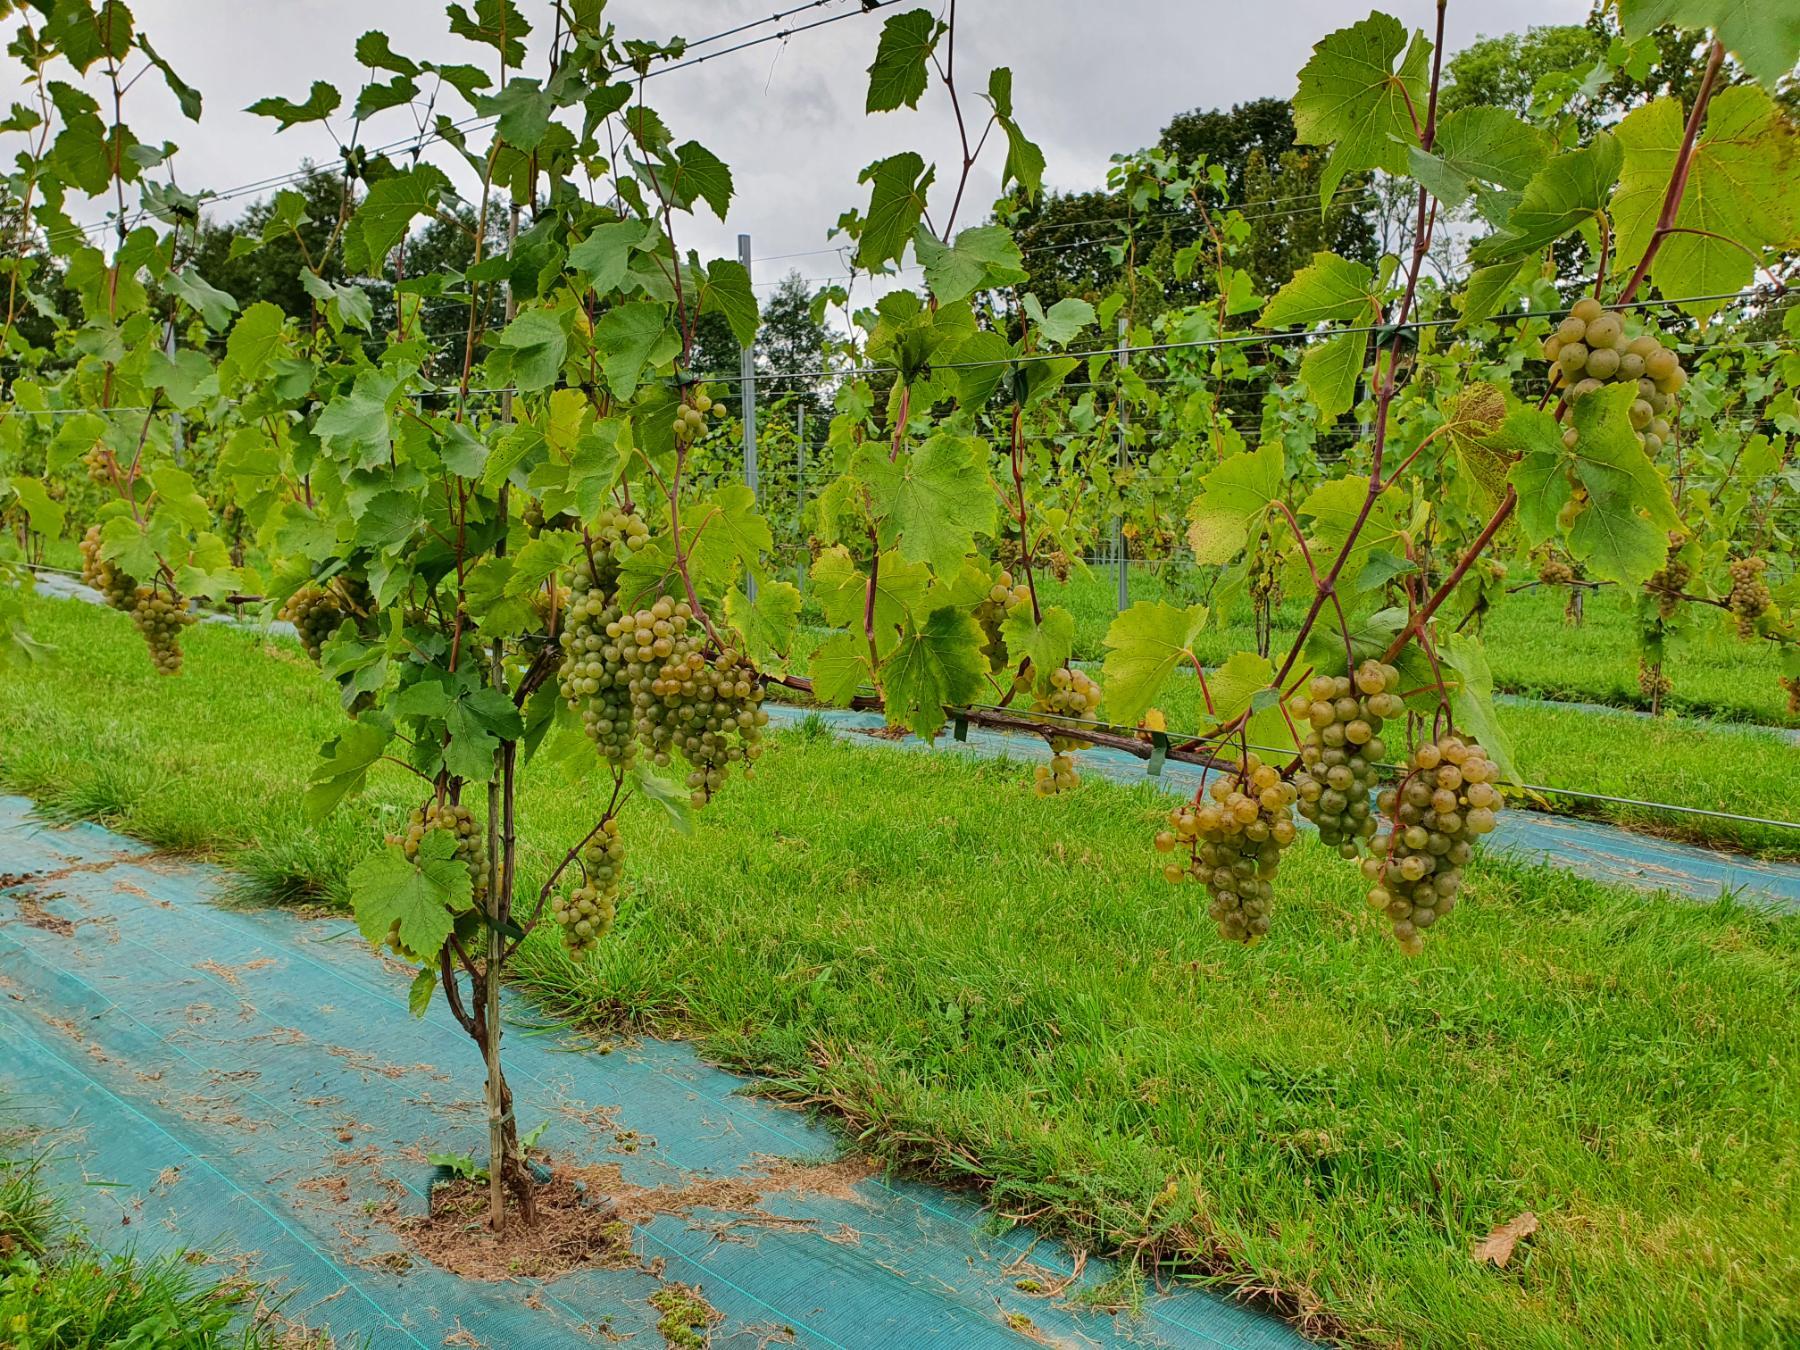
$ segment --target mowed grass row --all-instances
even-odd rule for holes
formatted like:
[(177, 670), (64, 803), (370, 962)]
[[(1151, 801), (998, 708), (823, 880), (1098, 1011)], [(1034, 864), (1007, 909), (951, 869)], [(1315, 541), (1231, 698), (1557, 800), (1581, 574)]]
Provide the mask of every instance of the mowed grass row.
[[(1628, 708), (1650, 707), (1639, 686), (1634, 616), (1626, 599), (1614, 588), (1589, 594), (1583, 625), (1574, 628), (1563, 620), (1566, 591), (1538, 588), (1505, 597), (1488, 616), (1482, 633), (1497, 686), (1502, 691), (1566, 701), (1588, 701)], [(1779, 683), (1782, 670), (1776, 645), (1765, 640), (1739, 641), (1728, 617), (1712, 609), (1692, 609), (1690, 638), (1669, 644), (1665, 672), (1675, 687), (1665, 705), (1675, 712), (1776, 726), (1800, 726)], [(1097, 659), (1104, 653), (1104, 636), (1116, 613), (1116, 574), (1108, 567), (1095, 567), (1059, 583), (1052, 577), (1039, 577), (1042, 603), (1066, 606), (1076, 619), (1076, 654)], [(1129, 576), (1132, 599), (1187, 604), (1204, 594), (1204, 575), (1188, 564), (1133, 564)], [(1214, 620), (1198, 642), (1203, 660), (1218, 664), (1237, 651), (1255, 650), (1255, 637), (1247, 605)], [(1282, 653), (1304, 614), (1303, 602), (1280, 605), (1275, 618), (1274, 649)]]
[[(1357, 1343), (1436, 1345), (1782, 1344), (1800, 1339), (1800, 924), (1724, 903), (1693, 907), (1498, 859), (1472, 867), (1466, 902), (1410, 963), (1363, 908), (1353, 869), (1304, 840), (1283, 864), (1275, 934), (1249, 952), (1216, 939), (1199, 890), (1162, 883), (1148, 842), (1168, 804), (1151, 789), (1090, 783), (1064, 799), (1036, 800), (1023, 765), (913, 755), (793, 732), (776, 736), (753, 781), (735, 780), (682, 837), (651, 807), (627, 820), (629, 888), (618, 929), (589, 964), (570, 963), (550, 933), (525, 946), (520, 976), (551, 1009), (599, 1023), (694, 1037), (714, 1060), (762, 1075), (771, 1090), (832, 1109), (859, 1145), (918, 1174), (987, 1187), (999, 1211), (1028, 1214), (1098, 1250), (1127, 1250), (1227, 1290), (1266, 1291), (1308, 1330)], [(54, 813), (95, 817), (156, 843), (214, 855), (240, 869), (248, 896), (342, 901), (346, 874), (413, 803), (415, 784), (395, 769), (321, 827), (304, 822), (299, 798), (317, 744), (341, 727), (332, 691), (298, 655), (217, 626), (191, 630), (187, 673), (159, 680), (123, 617), (86, 606), (40, 602), (31, 618), (58, 651), (48, 663), (11, 672), (0, 710), (0, 776)], [(525, 887), (590, 823), (597, 791), (546, 767), (523, 793)], [(1542, 1225), (1503, 1271), (1476, 1263), (1469, 1244), (1527, 1209)]]

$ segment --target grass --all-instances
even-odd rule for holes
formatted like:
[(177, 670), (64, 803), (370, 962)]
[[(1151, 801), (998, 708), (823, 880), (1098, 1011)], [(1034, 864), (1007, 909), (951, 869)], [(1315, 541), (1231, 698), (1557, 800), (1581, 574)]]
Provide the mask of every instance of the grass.
[[(1406, 962), (1360, 906), (1353, 870), (1304, 840), (1283, 864), (1276, 935), (1252, 952), (1219, 943), (1195, 891), (1162, 884), (1146, 845), (1167, 803), (1151, 790), (1089, 783), (1068, 799), (1034, 799), (1020, 766), (852, 746), (799, 730), (776, 737), (753, 782), (734, 781), (684, 838), (649, 810), (628, 821), (630, 890), (618, 929), (590, 964), (572, 964), (547, 933), (522, 949), (519, 976), (550, 1008), (593, 1021), (692, 1036), (712, 1059), (762, 1075), (769, 1090), (831, 1109), (861, 1145), (913, 1172), (988, 1188), (998, 1209), (1231, 1290), (1262, 1291), (1310, 1330), (1360, 1344), (1793, 1344), (1800, 1326), (1800, 923), (1729, 904), (1681, 905), (1498, 859), (1471, 868), (1469, 898), (1419, 961)], [(83, 606), (61, 606), (33, 618), (65, 655), (13, 676), (0, 710), (0, 775), (57, 809), (86, 809), (156, 844), (204, 851), (243, 868), (250, 892), (281, 899), (342, 897), (345, 876), (412, 796), (397, 770), (317, 830), (302, 823), (298, 798), (317, 743), (340, 726), (329, 689), (295, 657), (216, 626), (191, 631), (187, 674), (158, 682), (124, 619)], [(535, 773), (521, 803), (526, 886), (590, 821), (592, 786)], [(1474, 1263), (1470, 1243), (1526, 1209), (1542, 1223), (1503, 1271)]]
[[(1630, 709), (1650, 706), (1638, 686), (1634, 617), (1622, 596), (1609, 590), (1590, 594), (1582, 627), (1572, 627), (1563, 620), (1564, 593), (1540, 588), (1509, 596), (1490, 616), (1483, 634), (1498, 689), (1566, 701), (1591, 701)], [(1778, 681), (1782, 671), (1775, 643), (1737, 640), (1728, 615), (1702, 608), (1692, 615), (1694, 632), (1683, 642), (1671, 643), (1665, 670), (1675, 685), (1667, 706), (1684, 714), (1778, 726), (1800, 726)], [(1104, 637), (1116, 611), (1116, 577), (1109, 568), (1095, 568), (1062, 584), (1051, 578), (1040, 581), (1042, 603), (1063, 605), (1076, 617), (1076, 654), (1097, 659), (1104, 651)], [(1132, 599), (1188, 604), (1204, 597), (1203, 577), (1192, 568), (1170, 564), (1159, 573), (1149, 564), (1134, 564), (1130, 577)], [(1201, 639), (1202, 658), (1213, 664), (1256, 644), (1247, 608), (1222, 620), (1217, 616)], [(1289, 603), (1277, 610), (1274, 645), (1281, 652), (1303, 616), (1304, 605)]]
[(85, 1350), (119, 1346), (206, 1350), (229, 1346), (249, 1350), (291, 1350), (329, 1346), (329, 1340), (282, 1321), (261, 1302), (261, 1290), (238, 1279), (214, 1281), (197, 1270), (179, 1253), (146, 1259), (130, 1253), (111, 1253), (94, 1246), (68, 1219), (41, 1175), (41, 1158), (0, 1158), (0, 1345), (27, 1350)]

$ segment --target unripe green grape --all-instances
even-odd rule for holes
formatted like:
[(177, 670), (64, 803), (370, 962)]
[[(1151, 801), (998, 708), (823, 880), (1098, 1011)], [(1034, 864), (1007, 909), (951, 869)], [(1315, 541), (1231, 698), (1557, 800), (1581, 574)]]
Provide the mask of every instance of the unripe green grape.
[(1563, 322), (1578, 321), (1585, 325), (1601, 318), (1605, 311), (1599, 300), (1591, 296), (1583, 296), (1571, 306), (1569, 317)]

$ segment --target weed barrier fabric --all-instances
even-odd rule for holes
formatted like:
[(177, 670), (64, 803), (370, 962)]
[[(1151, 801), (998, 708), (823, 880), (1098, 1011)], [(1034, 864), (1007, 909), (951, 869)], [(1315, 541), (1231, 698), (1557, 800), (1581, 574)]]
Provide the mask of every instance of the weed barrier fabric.
[[(1560, 867), (1600, 881), (1668, 891), (1694, 899), (1711, 900), (1730, 892), (1744, 902), (1784, 912), (1800, 912), (1800, 865), (1770, 862), (1662, 838), (1603, 823), (1512, 809), (1502, 812), (1488, 845), (1529, 861)], [(879, 713), (801, 707), (770, 702), (764, 705), (773, 723), (790, 726), (816, 716), (839, 737), (874, 746), (940, 753), (968, 753), (989, 758), (1010, 758), (1023, 762), (1048, 762), (1051, 752), (1040, 738), (970, 726), (963, 742), (954, 741), (947, 727), (934, 744), (909, 736), (895, 741), (870, 736), (887, 725)], [(1089, 746), (1076, 756), (1077, 769), (1125, 785), (1148, 783), (1168, 792), (1191, 795), (1202, 783), (1199, 767), (1167, 761), (1159, 776), (1148, 775), (1146, 761), (1121, 750)]]
[[(143, 846), (89, 824), (57, 829), (32, 819), (26, 800), (0, 796), (0, 920), (0, 1094), (8, 1123), (42, 1130), (54, 1180), (101, 1243), (150, 1251), (180, 1247), (271, 1287), (285, 1317), (373, 1347), (579, 1345), (621, 1336), (660, 1345), (653, 1295), (675, 1281), (697, 1289), (718, 1316), (712, 1346), (902, 1347), (1141, 1346), (1276, 1349), (1307, 1344), (1287, 1325), (1195, 1289), (1151, 1294), (1138, 1318), (1108, 1315), (1078, 1301), (1113, 1272), (1094, 1261), (1057, 1297), (1019, 1288), (1057, 1289), (1076, 1272), (1067, 1252), (1021, 1228), (998, 1234), (983, 1209), (962, 1194), (866, 1176), (850, 1185), (765, 1189), (752, 1207), (659, 1214), (633, 1229), (629, 1262), (545, 1279), (465, 1280), (411, 1254), (383, 1216), (423, 1214), (434, 1152), (481, 1154), (486, 1143), (478, 1058), (438, 1002), (423, 1021), (407, 1016), (405, 973), (382, 962), (345, 921), (215, 905), (215, 870), (153, 856)], [(829, 1129), (746, 1091), (753, 1083), (704, 1064), (681, 1043), (628, 1042), (606, 1053), (561, 1029), (513, 1023), (506, 1042), (522, 1128), (548, 1122), (541, 1144), (551, 1156), (617, 1166), (627, 1185), (679, 1189), (722, 1178), (755, 1184), (774, 1163), (827, 1163), (839, 1150)]]

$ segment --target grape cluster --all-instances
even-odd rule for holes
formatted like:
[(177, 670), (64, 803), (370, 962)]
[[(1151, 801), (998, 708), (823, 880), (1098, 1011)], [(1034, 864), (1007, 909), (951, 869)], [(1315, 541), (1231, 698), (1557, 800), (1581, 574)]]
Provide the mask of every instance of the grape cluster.
[[(1688, 379), (1676, 353), (1650, 333), (1627, 339), (1619, 314), (1607, 311), (1596, 298), (1586, 296), (1575, 304), (1544, 344), (1543, 355), (1558, 367), (1552, 382), (1573, 402), (1609, 384), (1630, 381), (1638, 384), (1639, 396), (1630, 407), (1630, 421), (1648, 455), (1654, 457), (1672, 437), (1671, 422), (1675, 395)], [(1577, 432), (1572, 427), (1564, 433), (1566, 443), (1573, 449)]]
[(1553, 555), (1547, 554), (1540, 560), (1537, 571), (1538, 580), (1543, 584), (1553, 586), (1566, 585), (1574, 579), (1574, 571), (1566, 561)]
[(725, 404), (714, 402), (704, 388), (696, 388), (691, 403), (685, 403), (677, 408), (674, 417), (673, 429), (676, 440), (684, 442), (690, 441), (705, 433), (706, 417), (709, 412), (716, 417), (723, 417), (726, 412)]
[(577, 569), (577, 575), (586, 574), (589, 585), (611, 593), (616, 587), (623, 563), (650, 544), (650, 531), (640, 514), (615, 506), (603, 507), (589, 526), (589, 554)]
[(154, 669), (165, 675), (178, 674), (183, 664), (178, 635), (197, 620), (177, 593), (159, 586), (141, 584), (102, 555), (102, 528), (97, 524), (89, 527), (79, 545), (82, 581), (100, 592), (109, 607), (130, 614), (135, 627), (145, 639)]
[(131, 615), (134, 624), (146, 642), (153, 666), (161, 674), (172, 675), (180, 673), (183, 659), (178, 637), (183, 629), (198, 621), (179, 595), (169, 593), (158, 587), (140, 585), (135, 590)]
[(1184, 847), (1190, 856), (1186, 866), (1174, 861), (1165, 866), (1164, 875), (1173, 883), (1190, 877), (1203, 882), (1212, 898), (1209, 912), (1225, 939), (1255, 945), (1268, 933), (1280, 853), (1297, 837), (1292, 812), (1297, 793), (1294, 784), (1284, 781), (1276, 770), (1249, 753), (1236, 773), (1214, 781), (1207, 794), (1199, 794), (1170, 813), (1169, 828), (1156, 835), (1156, 848), (1165, 854)]
[(1748, 639), (1755, 636), (1757, 621), (1771, 608), (1773, 601), (1771, 593), (1763, 578), (1767, 563), (1762, 557), (1750, 557), (1730, 562), (1729, 569), (1732, 583), (1727, 598), (1727, 606), (1736, 619), (1739, 636)]
[(1673, 617), (1680, 607), (1682, 595), (1691, 577), (1691, 569), (1686, 563), (1679, 560), (1671, 560), (1664, 568), (1653, 574), (1645, 583), (1645, 590), (1656, 597), (1658, 617), (1665, 620)]
[[(585, 560), (577, 566), (560, 643), (565, 655), (559, 670), (560, 691), (603, 757), (618, 766), (630, 765), (640, 744), (664, 767), (679, 753), (693, 766), (687, 780), (694, 806), (702, 806), (723, 783), (730, 763), (755, 761), (762, 753), (761, 734), (768, 721), (762, 685), (744, 652), (730, 642), (709, 661), (704, 636), (689, 603), (662, 596), (648, 607), (627, 613), (608, 589), (604, 564), (599, 579)], [(629, 550), (629, 540), (640, 536), (621, 529), (616, 545)]]
[(83, 457), (83, 462), (90, 480), (96, 484), (109, 485), (112, 481), (112, 464), (110, 452), (97, 443)]
[(137, 588), (137, 581), (102, 555), (102, 527), (97, 523), (88, 528), (79, 544), (79, 550), (82, 562), (81, 575), (83, 583), (100, 592), (108, 606), (117, 610), (128, 612), (132, 609)]
[(308, 582), (294, 593), (280, 611), (280, 617), (293, 624), (304, 650), (315, 661), (320, 660), (323, 645), (335, 633), (346, 617), (345, 610), (329, 589)]
[(1000, 670), (1009, 664), (1007, 648), (1002, 632), (1002, 625), (1007, 615), (1018, 606), (1030, 601), (1027, 586), (1014, 584), (1011, 572), (1003, 570), (985, 598), (974, 608), (973, 615), (982, 630), (984, 638), (983, 653), (988, 659), (990, 670)]
[(1795, 716), (1800, 716), (1800, 676), (1781, 676), (1779, 682), (1782, 689), (1786, 692), (1788, 701), (1787, 708), (1790, 715)]
[[(1062, 667), (1051, 671), (1049, 688), (1035, 697), (1032, 707), (1034, 712), (1047, 714), (1061, 722), (1095, 723), (1102, 698), (1101, 687), (1082, 670)], [(1079, 739), (1051, 734), (1048, 739), (1053, 754), (1049, 764), (1036, 766), (1034, 791), (1040, 796), (1047, 796), (1073, 788), (1079, 782), (1074, 767), (1073, 753), (1087, 744)]]
[(1638, 682), (1641, 694), (1656, 708), (1673, 692), (1673, 681), (1664, 671), (1660, 662), (1649, 662), (1640, 656), (1638, 663)]
[(584, 880), (567, 895), (552, 898), (552, 914), (561, 929), (566, 947), (572, 955), (579, 956), (590, 950), (611, 929), (616, 913), (616, 901), (622, 877), (625, 850), (616, 819), (608, 817), (581, 853)]
[(1416, 956), (1423, 947), (1423, 932), (1454, 907), (1464, 868), (1473, 855), (1474, 839), (1493, 831), (1502, 796), (1494, 785), (1500, 772), (1477, 743), (1452, 734), (1414, 746), (1400, 783), (1381, 792), (1379, 806), (1392, 823), (1373, 839), (1373, 856), (1363, 859), (1362, 871), (1371, 884), (1367, 897), (1368, 908), (1387, 914), (1402, 952)]
[[(763, 687), (744, 652), (729, 644), (709, 663), (697, 632), (677, 630), (670, 654), (635, 693), (640, 736), (660, 765), (670, 764), (674, 752), (683, 755), (692, 767), (686, 781), (694, 808), (702, 807), (724, 783), (730, 763), (752, 763), (762, 754), (761, 734), (769, 719), (762, 707)], [(686, 624), (691, 617), (687, 603), (673, 604), (666, 596), (628, 622), (636, 622), (641, 658), (645, 633), (654, 633), (656, 624)], [(651, 629), (643, 627), (646, 614), (653, 618)]]
[(1300, 814), (1317, 825), (1321, 840), (1347, 858), (1358, 857), (1361, 843), (1376, 834), (1377, 823), (1370, 809), (1370, 798), (1386, 748), (1379, 735), (1385, 720), (1399, 716), (1405, 708), (1398, 691), (1401, 673), (1394, 667), (1371, 659), (1362, 663), (1351, 676), (1315, 676), (1308, 689), (1291, 700), (1290, 712), (1295, 722), (1307, 722), (1309, 729), (1301, 750), (1302, 766), (1294, 778)]

